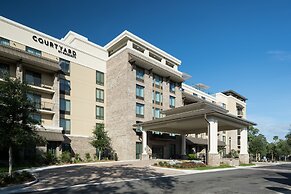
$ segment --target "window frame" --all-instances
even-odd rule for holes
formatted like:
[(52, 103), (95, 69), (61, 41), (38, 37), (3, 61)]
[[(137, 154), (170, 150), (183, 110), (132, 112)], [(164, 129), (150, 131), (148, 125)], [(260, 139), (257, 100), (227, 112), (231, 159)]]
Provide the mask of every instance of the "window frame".
[[(66, 75), (70, 75), (71, 65), (70, 61), (66, 60), (62, 58), (60, 58), (59, 61), (59, 65), (61, 68), (62, 72)], [(68, 65), (68, 70), (64, 69), (62, 64), (64, 64)]]
[[(60, 79), (60, 94), (69, 95), (70, 95), (71, 87), (71, 85), (70, 80), (65, 79), (61, 78)], [(69, 84), (66, 84), (67, 83)], [(65, 90), (62, 90), (63, 89)]]
[[(96, 95), (95, 93), (96, 97), (96, 102), (99, 102), (104, 103), (104, 98), (105, 94), (104, 96), (104, 90), (99, 88), (96, 88)], [(98, 92), (98, 91), (102, 92), (100, 93), (102, 97), (103, 98), (98, 98), (98, 94), (97, 96)]]
[[(138, 98), (144, 100), (144, 88), (146, 87), (136, 84), (136, 98)], [(138, 95), (141, 93), (137, 91), (143, 91), (141, 92), (142, 94), (143, 95)]]
[[(99, 85), (104, 86), (104, 73), (96, 70), (96, 84)], [(100, 77), (100, 81), (99, 79)], [(101, 76), (98, 76), (99, 75)]]
[[(62, 114), (66, 114), (70, 115), (71, 111), (71, 101), (67, 99), (63, 98), (60, 98), (60, 113)], [(66, 103), (64, 104), (65, 108), (63, 111), (62, 107), (62, 102)], [(68, 107), (70, 108), (67, 108), (67, 102), (69, 102), (69, 106)], [(67, 110), (68, 109), (70, 110)]]
[(39, 50), (28, 46), (26, 46), (25, 49), (26, 52), (32, 55), (40, 57), (42, 56), (42, 51)]
[[(96, 116), (96, 119), (100, 120), (104, 120), (104, 107), (96, 105), (96, 114), (95, 112)], [(100, 113), (103, 113), (101, 115), (97, 115), (98, 111), (98, 109), (100, 109)]]
[(136, 115), (137, 117), (144, 118), (144, 113), (145, 105), (140, 103), (136, 103)]

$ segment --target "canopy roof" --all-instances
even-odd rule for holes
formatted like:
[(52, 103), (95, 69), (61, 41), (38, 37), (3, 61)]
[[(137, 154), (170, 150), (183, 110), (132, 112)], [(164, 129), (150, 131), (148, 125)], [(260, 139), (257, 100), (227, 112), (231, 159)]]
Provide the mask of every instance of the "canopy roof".
[(207, 132), (208, 126), (208, 119), (216, 119), (218, 122), (218, 131), (222, 131), (239, 129), (248, 127), (249, 126), (256, 125), (255, 123), (235, 116), (227, 113), (228, 111), (214, 104), (207, 102), (199, 102), (172, 109), (163, 111), (166, 115), (165, 117), (152, 120), (137, 124), (133, 125), (136, 127), (142, 127), (143, 130), (149, 131), (153, 130), (163, 132), (183, 134), (198, 134)]

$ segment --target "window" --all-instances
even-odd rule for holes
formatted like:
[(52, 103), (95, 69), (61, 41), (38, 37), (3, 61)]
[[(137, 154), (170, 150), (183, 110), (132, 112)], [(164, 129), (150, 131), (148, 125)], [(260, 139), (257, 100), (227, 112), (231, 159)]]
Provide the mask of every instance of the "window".
[(30, 47), (26, 46), (26, 52), (27, 52), (33, 55), (37, 56), (41, 56), (41, 51), (38, 50)]
[(70, 119), (65, 119), (61, 118), (60, 121), (60, 127), (63, 127), (63, 130), (65, 134), (70, 134), (71, 127), (71, 123)]
[(175, 106), (175, 97), (171, 96), (170, 97), (169, 101), (170, 99), (170, 108), (174, 108)]
[(96, 72), (96, 84), (101, 85), (103, 86), (104, 84), (104, 73), (97, 71)]
[(63, 94), (70, 95), (70, 89), (71, 91), (70, 85), (70, 81), (69, 80), (61, 79), (60, 80), (60, 93)]
[(104, 107), (98, 106), (96, 106), (96, 119), (103, 120), (104, 118)]
[(99, 102), (104, 102), (104, 90), (100, 89), (96, 89), (96, 101)]
[(162, 93), (156, 91), (155, 94), (155, 99), (154, 99), (156, 104), (161, 104), (162, 102)]
[(64, 59), (62, 59), (60, 58), (59, 64), (63, 72), (68, 75), (70, 74), (70, 61), (68, 61)]
[(204, 100), (205, 100), (207, 99), (203, 96), (200, 97)]
[(41, 109), (41, 95), (31, 93), (27, 93), (27, 99), (32, 103), (33, 103), (36, 109)]
[(0, 78), (4, 78), (4, 77), (9, 75), (9, 65), (4, 64), (0, 64)]
[(159, 86), (158, 87), (162, 86), (162, 82), (163, 78), (161, 76), (155, 75), (154, 76), (154, 82), (155, 86)]
[(226, 104), (224, 103), (222, 103), (222, 106), (225, 110), (226, 108)]
[(10, 46), (10, 41), (9, 40), (4, 38), (0, 38), (0, 45)]
[(34, 113), (30, 115), (31, 119), (32, 119), (36, 122), (40, 124), (41, 122), (41, 115), (37, 113)]
[(193, 96), (199, 96), (195, 93), (193, 93)]
[(70, 104), (70, 100), (68, 100), (61, 98), (60, 101), (60, 113), (63, 114), (70, 114), (71, 107)]
[(139, 103), (136, 103), (136, 116), (140, 117), (144, 117), (144, 105)]
[(160, 111), (162, 111), (158, 108), (153, 108), (153, 118), (155, 119), (156, 118), (160, 118)]
[(144, 87), (139, 85), (136, 85), (136, 97), (139, 98), (144, 99)]
[(170, 91), (170, 92), (175, 93), (175, 88), (176, 84), (174, 82), (170, 82), (170, 89), (169, 87)]
[(136, 68), (136, 79), (142, 81), (144, 80), (144, 76), (145, 72), (144, 69), (137, 67)]
[(36, 73), (31, 71), (26, 71), (25, 76), (25, 82), (28, 84), (34, 85), (35, 86), (39, 86), (40, 88), (41, 84), (41, 75), (40, 73)]
[(226, 142), (226, 136), (223, 136), (223, 142), (227, 143)]

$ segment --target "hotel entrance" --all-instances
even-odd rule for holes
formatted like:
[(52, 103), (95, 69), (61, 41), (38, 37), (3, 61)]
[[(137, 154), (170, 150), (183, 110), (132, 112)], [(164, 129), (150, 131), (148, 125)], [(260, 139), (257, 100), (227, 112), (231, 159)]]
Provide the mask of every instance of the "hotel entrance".
[(160, 145), (153, 145), (152, 148), (152, 158), (155, 159), (163, 159), (164, 157), (164, 146)]

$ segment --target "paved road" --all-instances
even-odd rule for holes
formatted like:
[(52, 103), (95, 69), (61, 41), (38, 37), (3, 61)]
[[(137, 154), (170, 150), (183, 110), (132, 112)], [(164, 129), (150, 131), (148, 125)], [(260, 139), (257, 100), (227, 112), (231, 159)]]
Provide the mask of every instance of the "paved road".
[(54, 190), (33, 192), (34, 194), (38, 193), (47, 194), (56, 193), (60, 194), (83, 193), (135, 193), (143, 194), (152, 193), (200, 193), (219, 193), (223, 194), (228, 193), (261, 193), (265, 194), (270, 193), (291, 193), (291, 164), (284, 164), (282, 165), (233, 170), (216, 172), (197, 174), (174, 175), (170, 177), (159, 177), (152, 173), (147, 177), (143, 176), (141, 180), (135, 179), (130, 179), (126, 181), (120, 179), (115, 182), (103, 182), (102, 184), (86, 185), (71, 186), (67, 188)]

